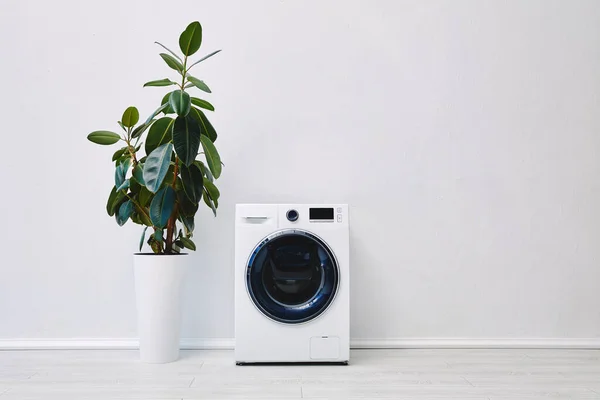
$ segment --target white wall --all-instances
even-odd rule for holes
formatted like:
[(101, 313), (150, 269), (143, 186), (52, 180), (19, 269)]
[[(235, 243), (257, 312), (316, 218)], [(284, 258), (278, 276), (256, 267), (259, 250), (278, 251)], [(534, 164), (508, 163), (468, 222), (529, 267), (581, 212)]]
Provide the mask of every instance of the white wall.
[(223, 47), (223, 52), (198, 68), (215, 93), (210, 98), (218, 110), (211, 119), (221, 135), (217, 143), (226, 166), (220, 184), (223, 199), (217, 220), (205, 209), (197, 221), (199, 249), (186, 298), (185, 338), (229, 338), (233, 336), (233, 215), (236, 202), (347, 202), (351, 205), (352, 275), (352, 334), (355, 339), (388, 338), (600, 338), (600, 211), (600, 3), (595, 0), (461, 1), (258, 0), (218, 1), (179, 0), (166, 6), (164, 1), (3, 0), (0, 9), (2, 143), (0, 208), (4, 230), (0, 234), (0, 338), (124, 338), (136, 336), (131, 258), (141, 229), (129, 223), (122, 229), (103, 211), (112, 179), (111, 149), (90, 144), (85, 137), (92, 129), (118, 129), (116, 122), (127, 105), (137, 105), (145, 116), (153, 110), (166, 90), (141, 87), (145, 81), (170, 76), (153, 43), (157, 39), (175, 48), (180, 31), (192, 20), (199, 19), (204, 27), (203, 53)]

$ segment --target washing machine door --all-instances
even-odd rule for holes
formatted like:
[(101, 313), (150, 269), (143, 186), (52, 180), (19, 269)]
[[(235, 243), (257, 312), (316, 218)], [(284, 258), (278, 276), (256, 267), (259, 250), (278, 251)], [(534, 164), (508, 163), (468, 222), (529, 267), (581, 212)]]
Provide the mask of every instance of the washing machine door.
[(339, 277), (339, 269), (334, 254), (326, 243), (315, 235), (303, 230), (290, 229), (277, 232), (264, 239), (254, 250), (249, 259), (246, 276), (248, 293), (256, 306), (266, 316), (276, 321), (292, 324), (302, 323), (315, 318), (324, 312), (334, 299), (338, 287)]

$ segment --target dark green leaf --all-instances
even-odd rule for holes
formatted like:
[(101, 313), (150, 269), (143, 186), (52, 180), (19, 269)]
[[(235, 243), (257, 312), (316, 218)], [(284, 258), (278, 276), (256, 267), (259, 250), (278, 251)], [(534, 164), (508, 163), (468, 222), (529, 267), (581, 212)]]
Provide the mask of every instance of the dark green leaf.
[(145, 185), (145, 182), (143, 178), (143, 169), (142, 165), (138, 163), (134, 169), (133, 174), (134, 177), (139, 184), (144, 185)]
[(187, 116), (190, 110), (191, 106), (191, 100), (189, 94), (181, 90), (177, 90), (172, 92), (169, 98), (169, 106), (173, 109), (175, 113), (182, 117)]
[(175, 202), (175, 191), (169, 186), (165, 186), (157, 192), (150, 205), (150, 217), (153, 225), (159, 228), (165, 228), (173, 210)]
[(94, 131), (87, 136), (88, 140), (94, 143), (102, 145), (111, 145), (118, 142), (120, 140), (120, 136), (114, 132), (108, 131)]
[(190, 239), (183, 237), (180, 239), (184, 246), (184, 247), (194, 251), (196, 250), (196, 247), (193, 241)]
[(179, 206), (180, 214), (184, 216), (193, 216), (197, 212), (199, 205), (191, 202), (186, 195), (183, 190), (177, 192)]
[(117, 196), (119, 192), (117, 192), (116, 187), (117, 186), (113, 186), (106, 204), (106, 210), (109, 216), (113, 216), (114, 214), (114, 210), (113, 205)]
[(216, 217), (216, 207), (215, 205), (207, 193), (206, 188), (204, 191), (203, 201), (204, 199), (205, 204), (211, 208), (215, 217)]
[(194, 221), (194, 217), (192, 216), (182, 216), (182, 221), (186, 230), (186, 236), (191, 236), (194, 230), (195, 226)]
[(120, 225), (118, 226), (123, 226), (127, 221), (133, 212), (133, 204), (131, 200), (127, 200), (120, 206), (117, 214), (115, 215), (117, 223)]
[(187, 78), (189, 82), (199, 89), (208, 93), (212, 93), (209, 87), (201, 80), (187, 74)]
[(215, 110), (214, 106), (212, 104), (205, 100), (193, 97), (191, 99), (191, 103), (201, 108), (213, 111)]
[(140, 192), (142, 186), (140, 184), (134, 176), (132, 176), (129, 180), (129, 189), (131, 193), (131, 194), (136, 195)]
[(144, 165), (143, 174), (143, 179), (147, 187), (151, 192), (156, 193), (158, 189), (161, 185), (165, 177), (169, 167), (173, 146), (171, 143), (167, 143), (160, 146), (151, 152)]
[(126, 189), (128, 189), (130, 186), (130, 181), (131, 180), (127, 179), (116, 189), (119, 191)]
[(123, 156), (128, 149), (128, 147), (123, 147), (115, 152), (112, 157), (112, 161), (116, 161), (118, 159)]
[(194, 161), (198, 153), (201, 138), (200, 127), (194, 118), (188, 116), (186, 117), (177, 117), (174, 123), (173, 130), (173, 143), (178, 156), (186, 166), (190, 166)]
[(145, 186), (142, 186), (138, 195), (138, 200), (141, 207), (145, 207), (149, 205), (151, 198), (152, 200), (153, 193), (148, 190)]
[(143, 250), (142, 249), (145, 238), (145, 236), (148, 226), (144, 227), (143, 232), (140, 239), (139, 246), (139, 251)]
[(184, 32), (180, 36), (179, 41), (179, 45), (181, 50), (185, 56), (189, 56), (194, 54), (200, 48), (202, 40), (202, 29), (201, 25), (197, 20), (188, 25)]
[(169, 67), (179, 72), (179, 73), (183, 73), (183, 65), (176, 59), (172, 56), (168, 54), (164, 53), (160, 53), (161, 58), (162, 58)]
[(200, 160), (196, 160), (194, 163), (199, 167), (205, 177), (211, 182), (215, 181), (214, 180), (214, 179), (211, 172), (210, 171)]
[(193, 118), (197, 120), (200, 125), (202, 134), (208, 136), (210, 140), (214, 143), (217, 138), (217, 134), (214, 128), (204, 113), (199, 109), (195, 107), (191, 107), (190, 114)]
[(155, 254), (160, 254), (162, 251), (162, 247), (161, 243), (160, 243), (154, 239), (154, 235), (150, 235), (150, 236), (147, 242)]
[(155, 229), (155, 231), (153, 235), (155, 239), (156, 240), (160, 243), (164, 242), (163, 241), (163, 230), (161, 229)]
[(161, 87), (166, 86), (177, 85), (177, 83), (170, 80), (171, 79), (166, 78), (165, 79), (157, 80), (147, 82), (142, 86), (145, 87)]
[(149, 123), (145, 123), (140, 125), (133, 130), (132, 134), (132, 138), (136, 138), (142, 135), (148, 128), (151, 125), (152, 121), (152, 119)]
[(144, 225), (141, 220), (139, 215), (134, 211), (130, 217), (133, 223), (140, 225)]
[(117, 166), (115, 170), (115, 185), (118, 189), (125, 181), (128, 170), (131, 165), (131, 160), (130, 158), (126, 158), (118, 165)]
[(218, 152), (216, 148), (210, 139), (206, 136), (202, 135), (200, 139), (209, 168), (213, 175), (215, 179), (218, 179), (221, 173), (222, 167), (220, 157)]
[(181, 249), (184, 248), (183, 242), (180, 240), (176, 240), (174, 243), (174, 245)]
[(124, 126), (129, 128), (134, 126), (139, 120), (139, 113), (136, 107), (131, 106), (126, 109), (122, 117), (122, 122)]
[(220, 193), (217, 187), (212, 182), (208, 181), (204, 184), (204, 186), (209, 194), (211, 199), (214, 201), (218, 200), (220, 196)]
[(146, 154), (149, 154), (155, 149), (159, 146), (169, 142), (172, 140), (172, 127), (174, 120), (168, 117), (163, 117), (152, 124), (148, 133), (145, 145)]
[(127, 129), (126, 128), (121, 121), (118, 121), (118, 123), (122, 129), (126, 132), (127, 132)]
[(183, 187), (185, 193), (188, 198), (192, 203), (197, 204), (201, 198), (203, 190), (203, 177), (202, 173), (198, 167), (194, 163), (188, 167), (184, 165), (181, 168), (181, 176)]
[(144, 209), (145, 210), (138, 209), (142, 211), (138, 211), (140, 218), (143, 224), (147, 226), (153, 226), (153, 224), (148, 214), (148, 211)]
[(189, 66), (188, 69), (188, 70), (190, 69), (197, 64), (213, 56), (221, 51), (222, 50), (217, 50), (203, 57)]
[(174, 113), (174, 112), (169, 103), (169, 99), (171, 95), (174, 92), (170, 92), (166, 94), (165, 95), (161, 101), (161, 105), (163, 105), (167, 104), (167, 107), (162, 111), (164, 115), (170, 114)]

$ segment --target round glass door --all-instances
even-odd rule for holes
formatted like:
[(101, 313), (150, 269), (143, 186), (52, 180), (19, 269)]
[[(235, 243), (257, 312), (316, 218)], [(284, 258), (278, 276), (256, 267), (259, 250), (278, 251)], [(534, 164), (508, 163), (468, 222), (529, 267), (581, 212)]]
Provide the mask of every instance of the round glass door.
[(300, 230), (284, 230), (270, 235), (255, 248), (249, 259), (246, 276), (249, 295), (261, 312), (271, 319), (285, 323), (302, 323), (315, 318), (326, 310), (334, 298), (338, 285), (339, 277), (338, 266), (332, 251), (321, 239), (308, 232)]

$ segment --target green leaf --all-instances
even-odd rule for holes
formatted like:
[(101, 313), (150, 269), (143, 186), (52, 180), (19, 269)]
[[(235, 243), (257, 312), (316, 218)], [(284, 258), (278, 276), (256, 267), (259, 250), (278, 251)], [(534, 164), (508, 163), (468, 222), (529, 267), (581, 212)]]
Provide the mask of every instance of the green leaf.
[(127, 129), (126, 128), (121, 121), (118, 121), (118, 123), (122, 129), (126, 132), (127, 132)]
[(181, 50), (185, 56), (189, 56), (194, 54), (200, 48), (202, 40), (202, 29), (201, 25), (197, 20), (188, 25), (184, 32), (180, 36), (179, 41), (179, 45)]
[(137, 195), (140, 191), (142, 186), (140, 184), (137, 179), (133, 176), (129, 179), (129, 188), (130, 194)]
[(114, 214), (114, 210), (113, 205), (117, 196), (119, 192), (117, 192), (116, 187), (117, 186), (113, 186), (108, 199), (107, 201), (106, 208), (108, 215), (112, 217)]
[(220, 193), (218, 189), (214, 184), (213, 182), (207, 181), (204, 185), (204, 186), (208, 192), (212, 200), (218, 200), (220, 196)]
[(156, 241), (157, 241), (160, 243), (164, 242), (163, 241), (163, 230), (161, 229), (155, 229), (155, 231), (153, 235)]
[(213, 105), (207, 101), (205, 100), (193, 97), (192, 96), (191, 101), (192, 104), (204, 109), (212, 111), (215, 111), (215, 109)]
[(176, 59), (170, 55), (165, 53), (160, 53), (161, 58), (162, 58), (169, 67), (179, 72), (180, 74), (183, 73), (183, 65)]
[(187, 78), (189, 82), (199, 89), (208, 93), (212, 93), (209, 87), (201, 80), (187, 74)]
[(157, 192), (150, 205), (150, 217), (153, 224), (155, 226), (162, 229), (166, 226), (174, 208), (175, 200), (175, 191), (170, 186), (166, 186)]
[(136, 210), (137, 210), (139, 216), (142, 223), (143, 224), (147, 226), (153, 226), (153, 224), (150, 218), (145, 209), (141, 209), (140, 207), (136, 206)]
[(194, 217), (192, 216), (182, 216), (181, 219), (183, 223), (186, 230), (186, 236), (190, 236), (193, 232), (195, 227), (194, 221)]
[(150, 115), (145, 122), (145, 124), (150, 124), (151, 121), (155, 118), (157, 114), (161, 112), (168, 107), (168, 104), (163, 104)]
[(119, 135), (111, 131), (94, 131), (87, 136), (88, 140), (94, 143), (102, 145), (111, 145), (118, 142), (121, 139)]
[(145, 236), (148, 226), (144, 227), (139, 243), (139, 251), (143, 250), (142, 249), (145, 238)]
[(128, 179), (126, 179), (121, 185), (117, 187), (117, 190), (120, 191), (126, 189), (128, 189), (130, 186), (130, 180)]
[(146, 154), (149, 154), (155, 149), (159, 146), (169, 142), (172, 140), (172, 127), (174, 120), (168, 117), (163, 117), (152, 124), (148, 133), (145, 145)]
[(128, 147), (123, 147), (115, 152), (112, 157), (112, 161), (116, 161), (118, 159), (123, 156), (128, 149)]
[(168, 170), (173, 149), (173, 145), (170, 143), (166, 143), (158, 147), (150, 153), (144, 165), (143, 174), (143, 178), (147, 188), (152, 192), (156, 193), (163, 181)]
[(136, 107), (131, 106), (126, 109), (122, 117), (122, 122), (124, 126), (129, 128), (134, 126), (139, 120), (139, 112)]
[(153, 196), (153, 193), (148, 190), (145, 186), (142, 186), (138, 195), (138, 201), (141, 207), (146, 207), (150, 202)]
[(221, 173), (222, 169), (221, 161), (220, 156), (216, 148), (210, 139), (206, 136), (202, 135), (200, 138), (207, 162), (209, 168), (213, 175), (215, 179), (218, 179)]
[(199, 205), (191, 202), (183, 190), (177, 192), (180, 215), (187, 216), (192, 216), (198, 211)]
[(171, 50), (159, 42), (156, 41), (155, 44), (157, 44), (162, 47), (173, 55), (178, 61), (182, 62), (181, 58), (175, 53)]
[(205, 195), (203, 197), (205, 204), (211, 208), (215, 217), (216, 217), (216, 207), (212, 200), (210, 198), (207, 192), (206, 187), (204, 191)]
[(193, 251), (197, 250), (196, 249), (196, 247), (193, 241), (190, 239), (183, 237), (180, 239), (184, 246), (184, 247)]
[(125, 182), (126, 177), (128, 170), (131, 165), (131, 160), (130, 158), (126, 158), (125, 160), (118, 165), (117, 166), (115, 170), (115, 186), (118, 188)]
[(183, 187), (185, 193), (188, 198), (192, 203), (197, 204), (201, 198), (203, 191), (203, 178), (202, 173), (198, 167), (194, 163), (188, 167), (183, 165), (181, 169), (181, 176)]
[(152, 122), (152, 119), (149, 123), (145, 123), (140, 125), (133, 130), (132, 134), (132, 138), (136, 138), (142, 135), (150, 126)]
[(199, 167), (205, 177), (211, 182), (215, 181), (214, 180), (214, 179), (211, 172), (210, 171), (200, 160), (196, 160), (194, 163)]
[(138, 183), (145, 186), (145, 182), (143, 178), (143, 168), (141, 164), (139, 162), (134, 169), (133, 173), (133, 177), (135, 178)]
[(133, 212), (133, 203), (130, 201), (132, 200), (128, 200), (122, 204), (121, 205), (117, 214), (115, 215), (117, 223), (120, 225), (118, 226), (123, 226), (127, 221)]
[(189, 94), (181, 90), (177, 90), (172, 92), (169, 98), (169, 105), (179, 116), (184, 117), (189, 113), (191, 106), (191, 100)]
[(155, 254), (160, 254), (162, 251), (162, 247), (161, 243), (160, 243), (154, 239), (154, 235), (150, 235), (150, 236), (147, 242)]
[(185, 117), (177, 117), (174, 123), (173, 130), (173, 143), (177, 154), (181, 160), (186, 166), (190, 166), (194, 161), (198, 153), (201, 138), (200, 127), (194, 118), (189, 116)]
[(151, 81), (147, 82), (142, 86), (144, 87), (162, 87), (166, 86), (177, 85), (177, 83), (167, 78), (163, 78), (165, 79)]
[(201, 134), (208, 136), (210, 140), (214, 143), (218, 136), (214, 128), (204, 113), (199, 109), (193, 106), (190, 111), (190, 115), (200, 124), (201, 128)]
[(169, 92), (163, 97), (161, 101), (161, 105), (163, 105), (167, 104), (167, 107), (162, 111), (165, 115), (174, 113), (173, 109), (170, 107), (169, 100), (170, 97), (173, 92)]
[(203, 57), (199, 60), (195, 62), (188, 67), (188, 71), (190, 69), (197, 64), (213, 56), (221, 51), (221, 49), (216, 51), (215, 51)]

